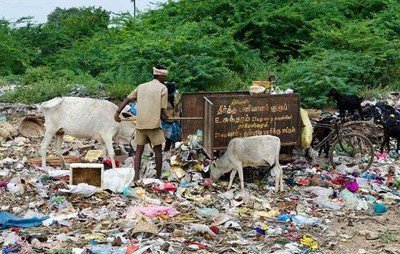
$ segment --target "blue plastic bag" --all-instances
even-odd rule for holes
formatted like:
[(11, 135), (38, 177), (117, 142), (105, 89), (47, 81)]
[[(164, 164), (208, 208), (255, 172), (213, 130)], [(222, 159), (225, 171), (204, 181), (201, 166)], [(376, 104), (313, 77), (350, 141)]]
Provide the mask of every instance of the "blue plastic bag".
[(137, 105), (138, 104), (134, 103), (130, 105), (131, 107), (128, 112), (129, 112), (133, 115), (136, 116), (137, 114)]
[(162, 121), (162, 127), (165, 137), (173, 142), (179, 141), (182, 133), (182, 131), (179, 121), (171, 122)]

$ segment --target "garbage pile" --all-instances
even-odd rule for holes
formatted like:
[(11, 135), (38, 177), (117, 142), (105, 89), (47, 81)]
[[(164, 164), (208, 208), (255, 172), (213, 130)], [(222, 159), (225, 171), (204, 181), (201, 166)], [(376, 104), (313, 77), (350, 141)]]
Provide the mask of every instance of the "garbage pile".
[[(83, 183), (76, 185), (69, 185), (69, 171), (55, 165), (43, 171), (32, 158), (39, 157), (40, 139), (23, 137), (15, 133), (1, 142), (0, 149), (0, 245), (3, 253), (187, 253), (195, 252), (204, 253), (349, 253), (348, 249), (344, 250), (342, 246), (357, 239), (362, 239), (362, 244), (357, 244), (354, 253), (398, 253), (399, 247), (397, 236), (400, 228), (389, 223), (391, 216), (398, 214), (398, 203), (400, 199), (400, 162), (398, 153), (378, 154), (369, 172), (360, 172), (356, 165), (352, 167), (340, 166), (334, 170), (327, 163), (315, 164), (298, 155), (292, 163), (283, 166), (285, 186), (284, 193), (274, 193), (274, 181), (267, 170), (245, 169), (246, 191), (241, 192), (237, 181), (231, 190), (227, 190), (227, 181), (213, 182), (209, 178), (209, 160), (201, 149), (202, 136), (200, 131), (183, 142), (176, 144), (176, 149), (169, 155), (164, 156), (162, 179), (154, 179), (154, 161), (151, 156), (144, 157), (142, 169), (146, 169), (138, 183), (124, 182), (133, 176), (132, 157), (120, 162), (121, 168), (105, 170), (107, 180), (120, 179), (119, 186), (114, 182), (103, 189)], [(62, 153), (76, 159), (86, 156), (89, 150), (100, 149), (99, 144), (89, 140), (79, 140), (67, 136)], [(359, 229), (353, 225), (364, 220), (375, 222), (377, 226)], [(376, 228), (385, 221), (390, 224), (381, 232)], [(6, 122), (15, 129), (20, 120)], [(261, 176), (254, 181), (254, 175)]]

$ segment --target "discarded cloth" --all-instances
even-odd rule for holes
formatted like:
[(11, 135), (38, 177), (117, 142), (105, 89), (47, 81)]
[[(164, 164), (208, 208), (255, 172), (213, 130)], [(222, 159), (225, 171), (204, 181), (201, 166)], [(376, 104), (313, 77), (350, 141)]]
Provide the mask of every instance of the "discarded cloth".
[(32, 227), (41, 226), (43, 221), (47, 219), (49, 217), (36, 218), (38, 217), (24, 218), (19, 217), (7, 212), (0, 212), (0, 225), (2, 230), (3, 230), (9, 227), (14, 227), (27, 228)]

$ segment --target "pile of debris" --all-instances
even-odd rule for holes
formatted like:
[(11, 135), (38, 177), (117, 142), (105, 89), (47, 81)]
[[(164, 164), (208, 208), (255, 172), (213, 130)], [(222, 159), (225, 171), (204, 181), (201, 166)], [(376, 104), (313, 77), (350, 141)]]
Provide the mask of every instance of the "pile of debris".
[[(300, 156), (290, 164), (284, 166), (285, 192), (274, 193), (274, 180), (270, 177), (258, 177), (264, 181), (246, 182), (246, 192), (241, 192), (237, 183), (232, 190), (227, 190), (227, 181), (215, 183), (209, 179), (209, 161), (201, 149), (201, 132), (182, 143), (178, 143), (171, 155), (164, 158), (162, 180), (152, 178), (154, 174), (154, 159), (147, 155), (142, 168), (146, 169), (137, 185), (130, 184), (132, 168), (132, 157), (120, 160), (122, 168), (105, 170), (104, 174), (120, 174), (118, 178), (106, 178), (121, 180), (117, 189), (115, 184), (101, 188), (85, 184), (69, 185), (70, 170), (64, 170), (56, 162), (47, 170), (42, 170), (32, 158), (39, 157), (40, 138), (26, 138), (17, 133), (22, 117), (15, 116), (8, 123), (13, 129), (11, 135), (0, 143), (0, 193), (2, 197), (0, 207), (0, 243), (3, 253), (186, 253), (190, 252), (211, 253), (347, 253), (351, 251), (355, 253), (397, 253), (400, 248), (397, 237), (400, 228), (394, 226), (400, 194), (400, 164), (398, 153), (378, 154), (370, 171), (361, 173), (357, 166), (349, 168), (343, 166), (334, 170), (327, 164), (315, 165)], [(80, 140), (67, 136), (64, 141), (63, 154), (83, 161), (89, 150), (99, 150), (99, 144), (89, 140)], [(357, 249), (346, 249), (352, 241)], [(252, 172), (248, 168), (246, 180)], [(102, 158), (94, 156), (98, 160), (102, 163)]]

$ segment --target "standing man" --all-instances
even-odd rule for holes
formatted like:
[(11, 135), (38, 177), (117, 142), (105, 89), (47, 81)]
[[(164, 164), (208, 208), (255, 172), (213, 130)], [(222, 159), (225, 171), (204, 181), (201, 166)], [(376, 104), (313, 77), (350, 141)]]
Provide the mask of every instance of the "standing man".
[(165, 82), (168, 72), (164, 67), (158, 66), (153, 68), (154, 79), (152, 81), (140, 85), (124, 99), (120, 106), (115, 114), (114, 119), (119, 123), (121, 120), (119, 115), (126, 105), (133, 101), (137, 101), (136, 135), (135, 139), (137, 146), (136, 154), (134, 162), (135, 172), (135, 176), (134, 181), (139, 180), (141, 160), (145, 144), (151, 143), (155, 154), (156, 169), (157, 173), (157, 178), (161, 178), (162, 158), (162, 144), (166, 141), (161, 126), (161, 119), (166, 120), (167, 118), (166, 113), (168, 97), (167, 88), (163, 83)]

